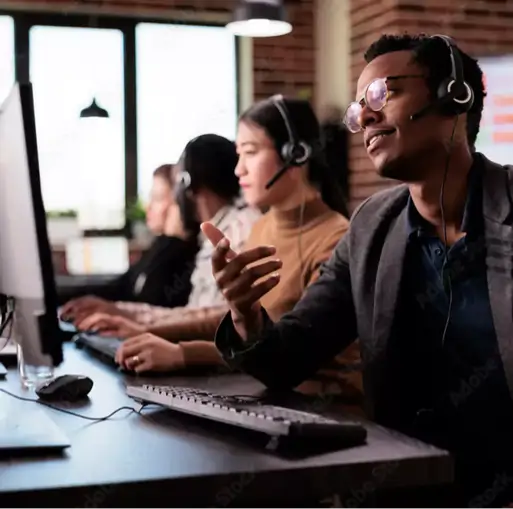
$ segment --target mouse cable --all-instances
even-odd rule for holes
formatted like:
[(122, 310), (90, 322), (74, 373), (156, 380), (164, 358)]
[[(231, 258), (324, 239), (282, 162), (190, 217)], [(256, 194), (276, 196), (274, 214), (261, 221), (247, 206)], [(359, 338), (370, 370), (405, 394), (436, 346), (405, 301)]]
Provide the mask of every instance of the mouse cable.
[(54, 410), (74, 416), (80, 418), (92, 421), (101, 422), (109, 419), (119, 412), (123, 410), (128, 410), (135, 413), (140, 414), (143, 409), (149, 405), (142, 405), (138, 410), (132, 407), (126, 406), (120, 407), (115, 410), (109, 414), (103, 417), (92, 417), (76, 413), (66, 409), (53, 405), (41, 400), (37, 399), (28, 398), (16, 395), (0, 387), (0, 391), (18, 400), (36, 403), (47, 407)]

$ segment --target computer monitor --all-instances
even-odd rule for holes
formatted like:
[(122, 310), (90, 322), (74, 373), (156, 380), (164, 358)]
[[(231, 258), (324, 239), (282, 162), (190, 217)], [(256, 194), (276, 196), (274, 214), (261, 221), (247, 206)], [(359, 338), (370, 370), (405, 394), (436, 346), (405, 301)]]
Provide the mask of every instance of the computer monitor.
[(0, 109), (0, 293), (13, 299), (16, 330), (16, 339), (22, 347), (26, 363), (40, 365), (44, 355), (49, 355), (55, 367), (63, 361), (62, 344), (66, 336), (59, 326), (57, 311), (58, 305), (51, 251), (47, 233), (46, 215), (41, 190), (32, 85), (16, 83)]

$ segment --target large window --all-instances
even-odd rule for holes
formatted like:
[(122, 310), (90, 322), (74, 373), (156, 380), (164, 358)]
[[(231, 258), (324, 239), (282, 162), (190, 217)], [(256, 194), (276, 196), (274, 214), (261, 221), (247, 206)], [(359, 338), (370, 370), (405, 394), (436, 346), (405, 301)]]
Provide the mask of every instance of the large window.
[[(7, 11), (0, 18), (0, 103), (4, 100), (16, 77), (23, 82), (29, 80), (33, 83), (42, 191), (46, 209), (53, 217), (78, 215), (78, 225), (74, 222), (74, 236), (80, 230), (101, 230), (108, 235), (119, 235), (126, 225), (126, 204), (138, 198), (147, 201), (154, 169), (164, 163), (175, 163), (189, 140), (203, 133), (216, 133), (234, 140), (238, 110), (237, 38), (222, 26), (205, 26), (156, 22), (150, 19), (99, 17), (91, 28), (89, 17), (80, 15), (63, 16), (49, 13), (12, 13)], [(108, 112), (108, 119), (80, 118), (80, 112), (94, 101)]]
[[(124, 227), (125, 221), (124, 77), (123, 58), (123, 35), (121, 31), (108, 29), (43, 26), (33, 26), (30, 30), (30, 78), (33, 83), (41, 178), (45, 206), (48, 211), (73, 209), (79, 211), (79, 221), (83, 229), (114, 229)], [(93, 99), (109, 112), (109, 119), (90, 118), (80, 119), (80, 111), (90, 105)]]
[(15, 77), (15, 64), (14, 41), (14, 20), (9, 16), (0, 16), (0, 103), (4, 101), (13, 85)]
[(237, 107), (236, 45), (234, 36), (222, 27), (217, 27), (140, 23), (136, 28), (137, 126), (138, 152), (138, 188), (140, 197), (145, 200), (149, 193), (152, 171), (162, 163), (176, 163), (186, 143), (193, 137), (210, 132), (234, 139), (236, 127)]

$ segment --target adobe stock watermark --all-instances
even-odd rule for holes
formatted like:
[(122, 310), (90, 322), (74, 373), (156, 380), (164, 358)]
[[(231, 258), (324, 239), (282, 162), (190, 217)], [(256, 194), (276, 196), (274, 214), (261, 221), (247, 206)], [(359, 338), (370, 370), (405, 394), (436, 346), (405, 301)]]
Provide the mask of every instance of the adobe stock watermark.
[(215, 501), (216, 502), (214, 507), (226, 507), (230, 505), (244, 490), (247, 486), (253, 482), (256, 476), (255, 473), (250, 472), (248, 473), (242, 473), (237, 480), (233, 481), (229, 485), (224, 487), (216, 494)]
[(450, 392), (450, 399), (453, 405), (456, 407), (463, 403), (477, 390), (478, 390), (494, 371), (499, 368), (499, 362), (494, 358), (489, 358), (487, 362), (482, 366), (475, 369), (470, 377), (461, 381), (458, 392)]
[(363, 483), (359, 488), (351, 489), (350, 492), (349, 497), (343, 501), (342, 507), (358, 507), (363, 503), (382, 486), (385, 481), (397, 470), (399, 463), (397, 462), (390, 462), (374, 467), (372, 471), (371, 478)]
[(191, 275), (196, 267), (196, 260), (188, 263), (184, 270), (177, 274), (175, 273), (173, 276), (173, 282), (165, 287), (164, 291), (165, 295), (168, 300), (172, 300), (176, 295), (184, 291), (188, 285), (191, 285)]
[(114, 486), (110, 485), (102, 486), (91, 492), (86, 495), (84, 505), (80, 506), (84, 508), (98, 508), (103, 506), (106, 502), (109, 497), (115, 490)]
[(492, 486), (479, 495), (474, 498), (469, 502), (468, 507), (476, 508), (481, 507), (485, 507), (489, 506), (508, 488), (509, 488), (513, 481), (513, 477), (506, 473), (501, 473), (496, 476), (492, 485)]
[[(445, 287), (447, 282), (456, 280), (459, 277), (473, 264), (477, 261), (478, 257), (484, 256), (486, 252), (486, 239), (482, 236), (472, 241), (468, 242), (466, 255), (464, 260), (458, 259), (453, 260), (443, 272), (444, 281), (443, 287)], [(433, 281), (428, 283), (425, 291), (416, 295), (417, 300), (423, 310), (427, 304), (434, 302), (443, 290), (437, 282)]]

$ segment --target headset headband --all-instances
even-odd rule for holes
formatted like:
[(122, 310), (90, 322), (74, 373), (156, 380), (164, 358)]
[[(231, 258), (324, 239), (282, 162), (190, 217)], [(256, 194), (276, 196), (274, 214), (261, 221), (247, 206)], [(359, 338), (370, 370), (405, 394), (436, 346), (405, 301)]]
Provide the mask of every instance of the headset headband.
[[(473, 99), (473, 93), (469, 86), (465, 81), (464, 76), (462, 60), (457, 47), (453, 40), (449, 36), (437, 34), (431, 37), (441, 39), (448, 48), (451, 65), (451, 71), (450, 80), (447, 86), (447, 93), (451, 95), (452, 89), (456, 84), (456, 92), (452, 99), (454, 101), (460, 104), (467, 104)], [(466, 93), (465, 97), (458, 97), (465, 91)]]
[(271, 98), (275, 106), (281, 114), (287, 130), (289, 141), (293, 146), (297, 146), (299, 142), (296, 132), (290, 119), (289, 113), (283, 95), (277, 94)]

